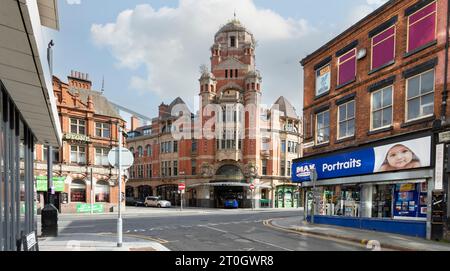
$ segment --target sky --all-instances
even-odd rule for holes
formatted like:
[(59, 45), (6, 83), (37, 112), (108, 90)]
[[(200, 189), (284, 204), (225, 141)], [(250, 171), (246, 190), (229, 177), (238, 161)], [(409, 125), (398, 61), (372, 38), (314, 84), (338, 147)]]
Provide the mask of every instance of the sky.
[(215, 33), (233, 17), (235, 12), (238, 19), (257, 39), (256, 56), (256, 65), (263, 78), (262, 89), (262, 102), (269, 106), (274, 103), (279, 96), (285, 96), (296, 109), (299, 116), (302, 112), (303, 73), (300, 60), (317, 49), (350, 26), (383, 4), (387, 0), (182, 0), (59, 0), (60, 31), (47, 30), (46, 34), (54, 40), (54, 74), (65, 82), (71, 70), (89, 74), (94, 89), (101, 90), (103, 76), (105, 81), (104, 94), (109, 100), (149, 117), (156, 117), (158, 113), (158, 106), (163, 102), (167, 104), (180, 95), (194, 113), (198, 102), (200, 65), (210, 66), (210, 51)]

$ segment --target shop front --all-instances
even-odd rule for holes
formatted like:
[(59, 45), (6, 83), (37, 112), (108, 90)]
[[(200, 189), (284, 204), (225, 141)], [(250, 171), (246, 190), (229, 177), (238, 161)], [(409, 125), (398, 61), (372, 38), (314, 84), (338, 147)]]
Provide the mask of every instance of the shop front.
[[(429, 237), (431, 200), (434, 183), (431, 152), (432, 140), (432, 135), (422, 135), (422, 137), (397, 139), (383, 142), (378, 144), (325, 155), (297, 160), (293, 166), (293, 182), (302, 182), (305, 189), (306, 216), (309, 221), (314, 207), (314, 222), (319, 223), (394, 233), (425, 238)], [(311, 171), (316, 171), (318, 180), (314, 184), (309, 177)]]
[(275, 208), (296, 208), (301, 205), (300, 202), (300, 194), (297, 185), (280, 185), (276, 187), (275, 198)]

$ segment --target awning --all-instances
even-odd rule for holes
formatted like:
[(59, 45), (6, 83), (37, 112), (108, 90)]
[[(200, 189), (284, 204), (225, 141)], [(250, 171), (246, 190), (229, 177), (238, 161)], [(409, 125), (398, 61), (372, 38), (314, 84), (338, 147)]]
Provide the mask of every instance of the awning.
[[(189, 189), (202, 186), (217, 187), (245, 187), (249, 188), (250, 186), (251, 185), (247, 183), (233, 182), (219, 182), (215, 183), (202, 183), (190, 185), (187, 186), (188, 190)], [(259, 188), (272, 189), (271, 185), (255, 184), (255, 188)]]

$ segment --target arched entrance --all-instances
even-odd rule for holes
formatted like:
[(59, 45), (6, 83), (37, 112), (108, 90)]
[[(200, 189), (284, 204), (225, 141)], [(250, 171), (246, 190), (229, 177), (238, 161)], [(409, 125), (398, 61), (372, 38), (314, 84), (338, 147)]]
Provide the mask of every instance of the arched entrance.
[(152, 188), (150, 186), (146, 185), (142, 185), (138, 187), (138, 199), (144, 199), (148, 196), (152, 196)]
[(166, 185), (161, 185), (157, 187), (157, 196), (161, 197), (161, 199), (165, 200), (170, 201), (172, 205), (178, 205), (179, 201), (178, 196), (178, 185), (174, 184), (170, 184)]
[(214, 196), (214, 208), (225, 208), (225, 201), (232, 199), (237, 200), (239, 208), (246, 208), (251, 207), (251, 202), (248, 202), (247, 197), (247, 192), (248, 188), (246, 185), (247, 183), (243, 174), (241, 170), (238, 166), (234, 165), (224, 165), (218, 169), (216, 173), (215, 180), (210, 182), (210, 185), (213, 186)]

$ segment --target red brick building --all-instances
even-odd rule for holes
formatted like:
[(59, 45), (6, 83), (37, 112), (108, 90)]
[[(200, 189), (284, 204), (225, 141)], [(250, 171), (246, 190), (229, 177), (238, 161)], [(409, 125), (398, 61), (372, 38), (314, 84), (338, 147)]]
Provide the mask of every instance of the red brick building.
[[(423, 0), (419, 1), (391, 0), (301, 61), (304, 68), (304, 158), (296, 161), (294, 178), (301, 178), (305, 168), (300, 165), (313, 164), (317, 171), (320, 188), (316, 213), (320, 214), (319, 222), (352, 226), (366, 224), (368, 228), (436, 239), (443, 224), (435, 214), (445, 216), (445, 212), (432, 208), (432, 197), (448, 193), (447, 176), (434, 178), (443, 174), (443, 161), (438, 161), (435, 168), (435, 145), (440, 143), (434, 133), (445, 130), (450, 109), (447, 105), (448, 95), (448, 0)], [(303, 186), (310, 187), (313, 183), (307, 182)], [(384, 223), (375, 224), (381, 217)], [(438, 155), (444, 154), (438, 150)]]
[[(148, 195), (157, 195), (175, 204), (179, 203), (178, 183), (186, 182), (186, 203), (190, 206), (223, 208), (226, 199), (236, 199), (241, 207), (247, 208), (254, 207), (296, 207), (299, 201), (297, 187), (290, 182), (291, 159), (300, 157), (301, 123), (293, 107), (284, 97), (280, 97), (271, 107), (265, 108), (260, 103), (262, 92), (262, 78), (255, 65), (255, 40), (252, 34), (235, 19), (221, 28), (215, 36), (211, 52), (211, 70), (204, 68), (199, 83), (200, 112), (194, 114), (189, 111), (180, 97), (168, 105), (163, 103), (159, 107), (159, 115), (153, 121), (151, 126), (142, 127), (130, 133), (127, 147), (135, 153), (135, 165), (130, 171), (130, 179), (127, 183), (127, 197), (143, 198)], [(256, 186), (254, 193), (249, 189), (252, 182)], [(180, 118), (179, 111), (183, 112)]]
[[(110, 167), (107, 156), (110, 149), (118, 145), (118, 126), (124, 127), (125, 123), (103, 93), (92, 89), (92, 84), (87, 75), (76, 72), (72, 72), (68, 79), (68, 84), (53, 76), (53, 85), (63, 137), (63, 143), (61, 148), (54, 151), (53, 157), (54, 167), (53, 165), (54, 184), (56, 193), (55, 200), (55, 206), (62, 212), (90, 212), (90, 204), (94, 203), (95, 212), (110, 212), (113, 206), (117, 206), (118, 192), (117, 171)], [(37, 144), (35, 152), (35, 173), (37, 181), (37, 190), (40, 196), (41, 205), (43, 204), (47, 188), (47, 152), (46, 147)]]

